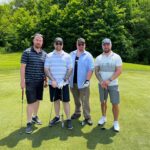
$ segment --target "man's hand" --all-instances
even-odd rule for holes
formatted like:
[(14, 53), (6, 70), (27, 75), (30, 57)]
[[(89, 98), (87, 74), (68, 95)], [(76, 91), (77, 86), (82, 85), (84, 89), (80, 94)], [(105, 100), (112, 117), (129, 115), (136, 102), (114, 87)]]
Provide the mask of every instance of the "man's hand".
[(103, 82), (100, 82), (101, 87), (105, 89), (107, 89), (107, 85), (106, 85), (105, 81), (101, 81)]
[(52, 80), (52, 87), (55, 88), (57, 87), (57, 82), (54, 80)]
[(86, 80), (83, 85), (83, 88), (85, 88), (89, 87), (90, 82), (88, 81), (90, 80)]
[(105, 80), (104, 82), (107, 87), (110, 83), (110, 80)]
[(44, 81), (44, 87), (45, 89), (48, 85), (48, 82), (46, 81)]
[(101, 88), (107, 89), (108, 85), (110, 84), (110, 80), (106, 80), (104, 81), (103, 81), (99, 84), (103, 87)]
[(21, 81), (20, 85), (22, 90), (26, 89), (25, 88), (25, 81)]

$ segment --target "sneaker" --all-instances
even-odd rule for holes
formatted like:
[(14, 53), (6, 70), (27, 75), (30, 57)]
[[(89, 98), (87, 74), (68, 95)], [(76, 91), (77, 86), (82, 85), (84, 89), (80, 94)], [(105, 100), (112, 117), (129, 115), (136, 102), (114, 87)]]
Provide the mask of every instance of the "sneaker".
[(98, 125), (103, 125), (107, 122), (107, 118), (103, 116), (102, 116), (100, 120), (98, 121)]
[(32, 132), (32, 123), (30, 122), (28, 123), (27, 124), (26, 131), (24, 131), (28, 134), (31, 134)]
[(76, 119), (80, 118), (81, 114), (76, 114), (74, 113), (71, 117), (71, 119)]
[(60, 117), (54, 117), (49, 123), (50, 128), (51, 127), (58, 123), (59, 121), (60, 123)]
[(68, 119), (67, 122), (67, 128), (69, 129), (73, 129), (72, 123), (71, 119)]
[(114, 131), (119, 132), (120, 131), (120, 127), (118, 121), (114, 121)]
[(91, 119), (89, 118), (90, 119), (86, 119), (81, 122), (82, 126), (86, 125), (87, 124), (91, 126), (92, 124), (93, 126), (93, 123)]
[(42, 123), (39, 119), (38, 116), (34, 116), (36, 117), (32, 117), (32, 123), (35, 123), (39, 125), (42, 125)]

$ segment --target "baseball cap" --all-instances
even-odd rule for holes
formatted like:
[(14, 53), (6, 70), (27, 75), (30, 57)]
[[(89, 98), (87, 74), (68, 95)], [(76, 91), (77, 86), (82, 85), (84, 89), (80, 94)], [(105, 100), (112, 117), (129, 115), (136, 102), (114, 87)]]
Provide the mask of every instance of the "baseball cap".
[(55, 37), (54, 43), (59, 42), (63, 43), (63, 39), (61, 37), (57, 37), (56, 39)]
[(109, 38), (105, 38), (104, 40), (103, 38), (102, 45), (105, 44), (111, 44), (112, 46), (112, 43), (110, 39)]

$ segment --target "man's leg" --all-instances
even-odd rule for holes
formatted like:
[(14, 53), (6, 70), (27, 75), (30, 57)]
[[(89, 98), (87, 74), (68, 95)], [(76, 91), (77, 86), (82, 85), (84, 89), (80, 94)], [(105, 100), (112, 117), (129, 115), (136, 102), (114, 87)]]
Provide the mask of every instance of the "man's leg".
[(81, 99), (82, 103), (83, 113), (85, 120), (82, 121), (82, 125), (89, 124), (87, 125), (92, 125), (93, 123), (91, 119), (90, 110), (90, 106), (89, 101), (90, 91), (89, 87), (85, 88), (80, 90)]
[(80, 91), (81, 100), (83, 109), (83, 114), (85, 119), (91, 119), (90, 112), (89, 99), (90, 94), (89, 87), (82, 89)]
[(75, 109), (74, 113), (71, 118), (74, 119), (78, 118), (79, 116), (80, 118), (81, 112), (81, 103), (79, 91), (77, 85), (78, 84), (74, 84), (74, 87), (72, 88), (71, 89), (72, 94), (74, 99)]
[(67, 119), (70, 119), (70, 103), (68, 102), (63, 102), (63, 105), (64, 109)]
[(118, 121), (119, 111), (119, 105), (117, 104), (113, 104), (112, 106), (112, 110), (114, 118), (114, 121)]
[(101, 110), (102, 116), (98, 122), (98, 125), (102, 125), (107, 121), (106, 117), (107, 105), (108, 91), (107, 89), (102, 88), (100, 84), (99, 85), (99, 91), (101, 106)]
[(119, 112), (119, 106), (120, 98), (118, 86), (111, 86), (113, 87), (109, 87), (110, 101), (111, 99), (112, 106), (112, 110), (114, 118), (114, 125), (113, 123), (114, 129), (115, 131), (119, 131), (120, 129), (118, 120)]
[(59, 118), (60, 110), (60, 100), (58, 100), (54, 101), (55, 114), (57, 118), (58, 116)]
[(40, 103), (40, 101), (38, 99), (34, 104), (34, 109), (33, 116), (37, 116), (38, 111)]
[(34, 104), (35, 103), (31, 104), (27, 104), (27, 122), (29, 123), (30, 122), (31, 124), (32, 120), (32, 115), (34, 111), (34, 107), (33, 109)]
[(102, 116), (105, 116), (106, 118), (107, 105), (107, 101), (105, 100), (101, 102), (101, 108)]

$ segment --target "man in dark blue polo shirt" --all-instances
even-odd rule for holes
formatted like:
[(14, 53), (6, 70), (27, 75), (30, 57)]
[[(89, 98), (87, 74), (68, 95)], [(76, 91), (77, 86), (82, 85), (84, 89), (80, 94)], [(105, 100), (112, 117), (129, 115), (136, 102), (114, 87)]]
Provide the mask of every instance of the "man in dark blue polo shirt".
[(35, 34), (33, 41), (33, 46), (25, 50), (22, 55), (21, 60), (21, 71), (20, 69), (21, 77), (21, 87), (23, 91), (26, 87), (27, 106), (27, 122), (26, 133), (31, 133), (32, 131), (32, 123), (41, 124), (42, 124), (37, 115), (39, 107), (39, 103), (43, 98), (43, 86), (47, 84), (46, 81), (44, 83), (45, 77), (44, 68), (44, 64), (46, 56), (46, 51), (45, 53), (42, 49), (43, 41), (43, 36), (40, 34)]

